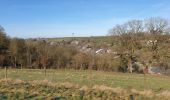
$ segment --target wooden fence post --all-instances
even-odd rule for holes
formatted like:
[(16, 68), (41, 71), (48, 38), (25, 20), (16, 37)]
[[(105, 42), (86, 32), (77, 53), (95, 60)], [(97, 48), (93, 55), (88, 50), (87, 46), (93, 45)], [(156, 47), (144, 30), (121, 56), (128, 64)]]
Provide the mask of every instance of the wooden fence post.
[(44, 73), (46, 79), (46, 67), (44, 67)]
[(7, 79), (7, 67), (5, 65), (5, 79)]

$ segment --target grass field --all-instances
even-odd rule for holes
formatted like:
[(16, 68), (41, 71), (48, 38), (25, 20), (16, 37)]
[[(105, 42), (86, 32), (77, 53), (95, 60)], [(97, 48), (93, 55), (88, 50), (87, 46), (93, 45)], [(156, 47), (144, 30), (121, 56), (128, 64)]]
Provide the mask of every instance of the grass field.
[[(170, 90), (170, 77), (166, 76), (145, 75), (141, 74), (134, 74), (124, 73), (106, 72), (99, 71), (77, 70), (47, 70), (46, 75), (46, 77), (45, 78), (44, 70), (34, 69), (8, 69), (7, 74), (8, 72), (7, 77), (13, 79), (20, 79), (25, 81), (42, 80), (47, 80), (54, 83), (60, 83), (67, 82), (80, 85), (80, 86), (84, 86), (84, 85), (88, 86), (99, 85), (103, 85), (111, 87), (119, 87), (127, 89), (132, 88), (139, 90), (152, 89), (150, 90), (157, 91), (166, 90)], [(5, 71), (4, 69), (0, 69), (0, 77), (1, 79), (5, 78)]]
[(60, 42), (64, 40), (65, 41), (70, 41), (74, 39), (80, 41), (89, 41), (89, 40), (94, 43), (101, 44), (105, 43), (103, 42), (110, 43), (114, 42), (115, 38), (116, 37), (104, 36), (93, 36), (91, 37), (71, 37), (57, 38), (47, 38), (47, 39), (50, 43), (51, 41), (56, 42)]

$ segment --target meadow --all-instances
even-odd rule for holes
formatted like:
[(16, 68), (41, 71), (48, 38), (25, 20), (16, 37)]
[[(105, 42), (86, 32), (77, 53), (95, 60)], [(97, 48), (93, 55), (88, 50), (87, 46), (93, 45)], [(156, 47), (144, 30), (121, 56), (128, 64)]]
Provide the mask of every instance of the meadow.
[(161, 100), (168, 100), (170, 97), (170, 77), (166, 76), (157, 75), (131, 74), (127, 73), (107, 72), (100, 71), (82, 70), (55, 70), (50, 69), (46, 70), (46, 75), (43, 69), (7, 69), (7, 77), (5, 77), (5, 69), (0, 69), (0, 100), (43, 100), (99, 100)]
[[(169, 76), (157, 75), (153, 75), (145, 74), (147, 75), (141, 74), (137, 74), (133, 73), (133, 74), (128, 73), (108, 72), (100, 71), (80, 70), (62, 70), (48, 69), (46, 72), (46, 77), (43, 69), (8, 69), (7, 74), (7, 78), (24, 80), (24, 81), (43, 80), (47, 80), (51, 82), (58, 83), (68, 82), (70, 83), (77, 84), (82, 86), (87, 85), (87, 86), (98, 85), (105, 85), (111, 87), (118, 87), (127, 88), (132, 88), (140, 90), (149, 89), (156, 91), (163, 90), (170, 90), (170, 78)], [(0, 71), (0, 77), (1, 79), (5, 78), (5, 71), (6, 70), (2, 69)]]
[(170, 87), (170, 77), (161, 75), (137, 74), (110, 72), (99, 71), (85, 70), (64, 70), (50, 69), (46, 70), (46, 75), (44, 69), (8, 69), (6, 78), (5, 76), (6, 69), (0, 69), (0, 99), (3, 100), (30, 100), (43, 100), (41, 99), (48, 100), (161, 100), (167, 100), (170, 96), (170, 91), (169, 93)]

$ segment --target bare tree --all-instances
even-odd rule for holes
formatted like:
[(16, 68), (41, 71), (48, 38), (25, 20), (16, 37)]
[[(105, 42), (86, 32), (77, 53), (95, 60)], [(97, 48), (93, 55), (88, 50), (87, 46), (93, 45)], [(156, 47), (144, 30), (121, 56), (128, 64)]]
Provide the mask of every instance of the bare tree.
[(11, 52), (13, 59), (13, 64), (15, 67), (16, 68), (18, 63), (19, 65), (20, 63), (21, 67), (23, 67), (21, 66), (26, 64), (26, 61), (24, 60), (26, 57), (26, 47), (25, 40), (23, 39), (15, 38), (11, 40), (9, 49)]
[(167, 32), (169, 28), (169, 23), (167, 19), (165, 19), (158, 17), (153, 17), (148, 19), (147, 19), (145, 23), (146, 31), (152, 34), (163, 34), (167, 33)]
[(138, 33), (143, 32), (143, 22), (140, 20), (133, 20), (131, 21), (130, 21), (126, 23), (127, 27), (129, 33)]
[(119, 35), (127, 33), (127, 28), (125, 24), (123, 25), (116, 25), (113, 29), (109, 30), (109, 35)]
[[(140, 43), (139, 40), (138, 33), (142, 33), (144, 28), (143, 27), (143, 22), (140, 20), (133, 20), (131, 21), (130, 21), (124, 24), (115, 26), (109, 34), (114, 35), (116, 34), (119, 38), (118, 40), (120, 44), (119, 46), (120, 46), (119, 54), (121, 55), (125, 55), (126, 56), (127, 54), (126, 60), (128, 69), (131, 74), (133, 69), (132, 66), (132, 64), (135, 50), (138, 49), (139, 43)], [(121, 58), (123, 59), (125, 58)], [(120, 60), (122, 61), (124, 60)]]

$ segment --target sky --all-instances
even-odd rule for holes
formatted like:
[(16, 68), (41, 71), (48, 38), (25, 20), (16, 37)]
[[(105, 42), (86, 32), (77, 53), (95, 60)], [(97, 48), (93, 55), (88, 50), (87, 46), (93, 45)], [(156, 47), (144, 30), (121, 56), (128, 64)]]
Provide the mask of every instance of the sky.
[(170, 0), (0, 0), (0, 25), (5, 28), (7, 35), (11, 37), (29, 38), (56, 37), (71, 37), (73, 32), (75, 36), (102, 36), (107, 35), (109, 29), (111, 29), (114, 25), (123, 23), (129, 20), (138, 19), (145, 19), (151, 17), (161, 17), (170, 19)]

